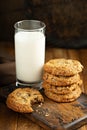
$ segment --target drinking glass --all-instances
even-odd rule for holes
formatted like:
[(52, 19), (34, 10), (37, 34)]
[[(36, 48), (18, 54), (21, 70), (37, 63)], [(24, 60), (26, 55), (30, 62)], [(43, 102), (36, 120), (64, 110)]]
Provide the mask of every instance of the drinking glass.
[(42, 78), (43, 71), (43, 67), (45, 60), (45, 31), (46, 25), (42, 21), (34, 20), (23, 20), (18, 22), (14, 24), (15, 32), (14, 38), (15, 46), (15, 55), (16, 73), (16, 86), (25, 86), (34, 87), (39, 89), (41, 88)]

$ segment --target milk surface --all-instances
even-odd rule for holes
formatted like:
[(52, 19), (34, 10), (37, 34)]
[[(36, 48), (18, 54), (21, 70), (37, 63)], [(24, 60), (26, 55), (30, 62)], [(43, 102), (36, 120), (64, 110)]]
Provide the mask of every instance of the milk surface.
[(17, 32), (15, 35), (15, 51), (16, 67), (16, 71), (17, 79), (22, 81), (25, 82), (31, 83), (34, 82), (39, 82), (42, 78), (42, 69), (44, 64), (45, 56), (45, 37), (43, 33), (39, 32)]

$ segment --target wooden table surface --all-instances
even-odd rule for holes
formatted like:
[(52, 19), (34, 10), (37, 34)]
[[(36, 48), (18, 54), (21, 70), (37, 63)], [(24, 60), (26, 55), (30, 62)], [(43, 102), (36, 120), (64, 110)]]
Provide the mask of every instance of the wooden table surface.
[[(5, 103), (4, 102), (0, 100), (0, 130), (44, 130), (43, 128), (34, 123), (28, 119), (27, 119), (20, 114), (12, 111), (7, 108)], [(46, 48), (46, 61), (47, 61), (54, 58), (67, 58), (76, 59), (78, 60), (83, 64), (84, 68), (83, 73), (82, 71), (82, 76), (84, 84), (82, 90), (83, 92), (87, 93), (87, 49), (81, 49), (77, 50), (73, 49), (69, 49), (53, 48)], [(10, 62), (13, 62), (15, 60), (14, 57), (14, 47), (13, 43), (1, 42), (0, 45), (0, 66), (4, 66), (4, 64), (6, 64)], [(85, 125), (78, 129), (79, 130), (87, 130), (87, 126)], [(12, 71), (8, 73), (10, 73), (16, 70), (12, 70)], [(6, 76), (7, 72), (6, 74), (5, 72), (5, 78)], [(0, 86), (0, 87), (4, 87), (2, 86), (4, 85)], [(1, 73), (1, 68), (0, 71)], [(2, 76), (1, 74), (0, 77)], [(0, 80), (1, 82), (1, 78)]]

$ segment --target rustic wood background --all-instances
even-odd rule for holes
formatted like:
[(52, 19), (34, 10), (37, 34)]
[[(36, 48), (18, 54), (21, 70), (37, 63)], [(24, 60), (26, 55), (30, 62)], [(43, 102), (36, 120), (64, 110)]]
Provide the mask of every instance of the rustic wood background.
[(87, 0), (42, 0), (6, 0), (1, 0), (0, 5), (0, 40), (13, 40), (14, 28), (13, 26), (15, 22), (24, 19), (37, 19), (42, 21), (45, 22), (47, 27), (46, 28), (47, 44), (48, 46), (65, 47), (76, 48), (87, 47)]

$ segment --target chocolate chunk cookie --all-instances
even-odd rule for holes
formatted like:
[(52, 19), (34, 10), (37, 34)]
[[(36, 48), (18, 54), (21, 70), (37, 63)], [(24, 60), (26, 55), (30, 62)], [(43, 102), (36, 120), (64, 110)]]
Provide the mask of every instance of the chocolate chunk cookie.
[(81, 72), (83, 68), (82, 64), (77, 60), (67, 59), (51, 59), (53, 60), (49, 60), (46, 64), (45, 62), (44, 69), (45, 71), (53, 75), (58, 75), (67, 76), (71, 76)]
[(45, 90), (48, 91), (58, 94), (68, 94), (73, 92), (71, 91), (73, 91), (78, 88), (78, 87), (82, 85), (82, 80), (79, 80), (78, 82), (71, 85), (65, 86), (61, 86), (63, 87), (51, 85), (48, 83), (44, 81), (42, 85)]
[(79, 81), (80, 79), (80, 75), (78, 74), (71, 76), (56, 76), (46, 72), (43, 74), (43, 80), (52, 85), (57, 86), (65, 86), (70, 85)]
[(52, 100), (60, 103), (65, 102), (70, 102), (75, 100), (81, 95), (81, 91), (80, 87), (78, 87), (70, 93), (66, 94), (59, 94), (49, 91), (45, 89), (44, 91), (46, 96), (50, 99), (52, 99)]
[(30, 88), (17, 88), (17, 89), (13, 91), (13, 92), (8, 95), (6, 102), (7, 106), (11, 109), (17, 112), (25, 113), (29, 113), (33, 111), (32, 105), (35, 103), (39, 103), (44, 101), (43, 97), (38, 90)]

